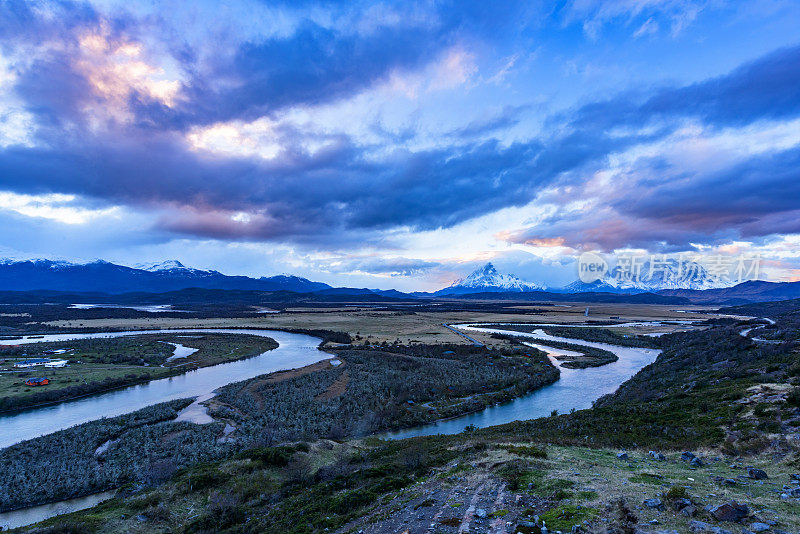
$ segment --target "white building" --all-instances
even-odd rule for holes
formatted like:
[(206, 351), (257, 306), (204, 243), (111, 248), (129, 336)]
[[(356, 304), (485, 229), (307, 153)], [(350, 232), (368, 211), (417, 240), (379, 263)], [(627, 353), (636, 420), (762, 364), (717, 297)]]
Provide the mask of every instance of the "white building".
[(54, 359), (56, 360), (51, 360), (43, 365), (47, 368), (60, 368), (64, 367), (68, 364), (68, 360), (60, 359)]

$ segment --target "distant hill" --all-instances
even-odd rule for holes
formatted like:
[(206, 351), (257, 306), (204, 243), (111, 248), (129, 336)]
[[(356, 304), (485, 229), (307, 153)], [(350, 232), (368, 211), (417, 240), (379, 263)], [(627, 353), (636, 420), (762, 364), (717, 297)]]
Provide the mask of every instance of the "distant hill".
[(503, 300), (523, 302), (586, 302), (655, 304), (678, 305), (692, 303), (688, 298), (676, 296), (668, 296), (651, 293), (619, 293), (597, 292), (569, 293), (559, 293), (543, 291), (530, 291), (528, 292), (486, 292), (446, 296), (439, 298), (454, 298), (470, 300)]
[(214, 270), (203, 270), (186, 267), (174, 260), (166, 262), (134, 268), (101, 261), (83, 264), (44, 260), (15, 261), (5, 260), (0, 265), (0, 291), (46, 290), (76, 292), (122, 293), (131, 292), (164, 292), (192, 288), (308, 292), (330, 289), (329, 285), (299, 277), (286, 275), (256, 278), (226, 275)]
[(783, 282), (747, 281), (731, 287), (715, 289), (699, 290), (675, 289), (667, 289), (656, 292), (660, 295), (684, 297), (698, 304), (741, 304), (755, 302), (765, 302), (800, 298), (800, 282)]

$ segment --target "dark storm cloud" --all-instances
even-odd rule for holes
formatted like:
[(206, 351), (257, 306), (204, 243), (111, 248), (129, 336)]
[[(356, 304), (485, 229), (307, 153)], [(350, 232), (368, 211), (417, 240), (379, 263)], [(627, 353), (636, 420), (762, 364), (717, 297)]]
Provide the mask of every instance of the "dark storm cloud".
[[(200, 64), (195, 53), (181, 53), (186, 70), (195, 74), (185, 84), (186, 100), (173, 111), (154, 102), (144, 102), (136, 108), (142, 123), (184, 128), (188, 126), (235, 119), (251, 120), (293, 105), (314, 105), (353, 95), (384, 79), (391, 73), (413, 70), (435, 59), (442, 51), (463, 39), (490, 38), (520, 26), (521, 17), (531, 9), (523, 2), (508, 2), (500, 11), (476, 0), (454, 3), (400, 3), (387, 5), (407, 21), (394, 25), (377, 24), (372, 31), (357, 32), (352, 28), (331, 28), (305, 19), (291, 35), (241, 43), (231, 56), (218, 54), (219, 60)], [(426, 12), (423, 22), (416, 20), (415, 13), (418, 9)], [(359, 10), (358, 4), (341, 4), (349, 10)], [(367, 13), (371, 4), (360, 7)], [(340, 4), (332, 1), (328, 6)]]
[[(40, 126), (37, 147), (10, 146), (0, 150), (0, 189), (29, 193), (64, 192), (121, 204), (169, 211), (158, 222), (165, 229), (183, 234), (231, 239), (308, 239), (309, 235), (330, 243), (343, 228), (354, 232), (401, 227), (428, 229), (450, 226), (505, 207), (526, 205), (546, 187), (559, 183), (581, 184), (587, 174), (605, 167), (609, 155), (670, 134), (680, 118), (695, 117), (711, 127), (748, 124), (759, 120), (796, 117), (800, 111), (800, 47), (779, 50), (724, 76), (684, 87), (654, 89), (650, 95), (623, 95), (615, 99), (589, 104), (551, 119), (553, 134), (512, 144), (471, 139), (515, 125), (521, 110), (506, 107), (499, 116), (468, 124), (447, 146), (415, 151), (398, 148), (377, 157), (344, 135), (323, 138), (326, 147), (312, 153), (303, 147), (317, 134), (280, 130), (282, 152), (273, 160), (211, 156), (191, 150), (182, 136), (188, 128), (221, 120), (254, 118), (296, 105), (313, 104), (347, 98), (375, 84), (393, 71), (420, 68), (460, 39), (506, 32), (520, 11), (511, 9), (484, 19), (488, 4), (459, 4), (457, 9), (437, 9), (431, 25), (380, 26), (366, 33), (329, 29), (305, 20), (291, 35), (243, 43), (217, 63), (198, 64), (198, 54), (172, 46), (189, 75), (181, 92), (184, 96), (173, 110), (134, 92), (128, 100), (135, 121), (95, 133), (80, 114), (92, 96), (84, 76), (72, 68), (69, 56), (75, 28), (97, 23), (92, 9), (80, 5), (59, 30), (68, 47), (37, 59), (19, 74), (16, 91)], [(760, 218), (798, 208), (789, 198), (800, 198), (797, 191), (771, 196), (760, 185), (778, 189), (796, 178), (796, 154), (754, 158), (733, 169), (728, 176), (696, 176), (691, 191), (666, 187), (663, 201), (653, 192), (631, 190), (615, 206), (621, 215), (620, 232), (630, 243), (661, 238), (657, 227), (666, 221), (678, 228), (675, 235), (662, 238), (672, 242), (696, 237), (706, 230), (701, 214), (717, 226), (736, 225), (758, 231)], [(22, 3), (3, 5), (8, 19), (0, 24), (4, 48), (31, 38), (48, 25)], [(717, 204), (728, 202), (731, 219), (708, 195), (726, 179), (746, 184), (722, 194)], [(125, 20), (110, 23), (119, 32), (146, 33), (150, 23)], [(553, 229), (571, 227), (553, 220)], [(575, 235), (592, 231), (574, 226)], [(642, 134), (636, 128), (655, 125)], [(741, 200), (755, 194), (753, 203)]]

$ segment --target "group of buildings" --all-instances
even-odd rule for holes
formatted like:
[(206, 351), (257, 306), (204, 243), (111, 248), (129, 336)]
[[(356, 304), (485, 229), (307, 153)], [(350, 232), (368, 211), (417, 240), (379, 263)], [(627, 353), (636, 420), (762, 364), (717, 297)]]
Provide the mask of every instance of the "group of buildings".
[[(62, 368), (68, 365), (68, 360), (60, 358), (31, 358), (29, 359), (21, 360), (14, 363), (14, 368), (25, 369), (32, 368), (41, 366), (47, 368)], [(24, 381), (27, 386), (40, 386), (49, 385), (50, 379), (46, 377), (38, 377), (36, 378), (29, 378)], [(61, 354), (67, 351), (49, 351), (48, 354)]]

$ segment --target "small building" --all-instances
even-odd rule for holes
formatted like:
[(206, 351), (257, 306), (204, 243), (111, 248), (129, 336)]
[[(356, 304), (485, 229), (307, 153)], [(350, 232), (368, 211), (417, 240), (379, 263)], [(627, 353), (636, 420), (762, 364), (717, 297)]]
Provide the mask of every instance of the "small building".
[(14, 367), (21, 368), (28, 368), (46, 364), (52, 360), (44, 358), (36, 358), (34, 359), (30, 359), (19, 361), (14, 364)]
[(62, 359), (53, 359), (43, 365), (47, 368), (60, 368), (64, 367), (68, 364), (68, 360)]
[(49, 383), (49, 379), (45, 377), (42, 377), (38, 378), (30, 378), (25, 381), (25, 384), (29, 386), (41, 386), (48, 385)]

